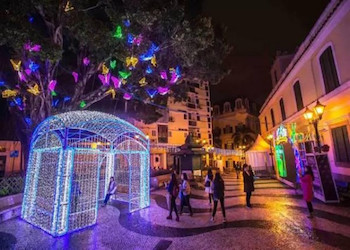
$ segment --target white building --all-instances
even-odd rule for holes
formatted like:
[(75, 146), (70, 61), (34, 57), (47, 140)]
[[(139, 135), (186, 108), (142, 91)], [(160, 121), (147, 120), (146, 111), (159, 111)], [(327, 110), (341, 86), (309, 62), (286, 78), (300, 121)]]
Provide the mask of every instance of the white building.
[(150, 124), (145, 124), (134, 120), (133, 124), (149, 136), (151, 149), (151, 167), (162, 168), (173, 165), (173, 158), (170, 153), (175, 152), (180, 145), (184, 144), (187, 136), (191, 134), (200, 140), (204, 146), (211, 146), (213, 142), (212, 139), (212, 123), (210, 98), (209, 83), (202, 81), (188, 81), (184, 80), (181, 84), (185, 84), (189, 89), (188, 100), (183, 102), (174, 102), (173, 98), (169, 97), (168, 106), (164, 111), (164, 115), (156, 123)]

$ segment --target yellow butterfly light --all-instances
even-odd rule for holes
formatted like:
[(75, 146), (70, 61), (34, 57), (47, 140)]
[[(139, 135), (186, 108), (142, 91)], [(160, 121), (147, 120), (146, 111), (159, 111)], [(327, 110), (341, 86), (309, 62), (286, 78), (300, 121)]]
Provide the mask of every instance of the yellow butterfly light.
[(36, 96), (40, 94), (40, 92), (38, 84), (35, 84), (35, 85), (27, 89), (28, 92)]
[(151, 60), (151, 64), (155, 67), (157, 66), (157, 63), (155, 55), (154, 54)]
[(109, 69), (105, 64), (105, 62), (102, 66), (102, 74), (105, 75), (109, 73)]
[(2, 92), (2, 98), (8, 98), (13, 97), (17, 95), (17, 91), (16, 90), (12, 90), (8, 89), (3, 91)]
[(143, 79), (140, 79), (139, 83), (141, 87), (142, 87), (148, 84), (146, 81), (145, 77), (141, 78)]
[(10, 61), (15, 71), (20, 71), (21, 61), (20, 60), (16, 60), (10, 59)]
[(134, 57), (127, 57), (126, 60), (126, 66), (128, 67), (130, 66), (135, 67), (138, 62), (138, 58)]
[(106, 94), (111, 94), (112, 95), (112, 99), (115, 99), (116, 94), (115, 90), (111, 88), (111, 90), (110, 88), (107, 92), (106, 90)]
[(67, 12), (68, 12), (74, 9), (75, 8), (71, 5), (70, 1), (67, 1), (64, 11)]
[(124, 86), (127, 82), (127, 80), (126, 79), (122, 79), (122, 83)]

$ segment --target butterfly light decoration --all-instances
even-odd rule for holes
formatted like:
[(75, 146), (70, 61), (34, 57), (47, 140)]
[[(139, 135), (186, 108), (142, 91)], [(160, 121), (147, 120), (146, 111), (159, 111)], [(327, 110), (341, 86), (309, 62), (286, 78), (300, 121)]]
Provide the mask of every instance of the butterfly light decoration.
[(37, 44), (32, 45), (30, 42), (28, 42), (24, 45), (24, 49), (30, 52), (40, 52), (41, 48), (41, 45)]
[(152, 68), (148, 65), (146, 69), (146, 73), (148, 74), (151, 74), (153, 72)]
[(113, 100), (114, 98), (115, 100), (116, 92), (113, 88), (112, 88), (110, 88), (107, 92), (106, 90), (106, 94), (111, 94)]
[(121, 78), (126, 79), (131, 75), (131, 72), (120, 71), (118, 72)]
[(108, 74), (102, 75), (104, 74), (99, 74), (98, 77), (100, 80), (103, 86), (108, 86), (110, 81), (111, 75), (109, 72)]
[(39, 87), (37, 83), (35, 83), (34, 86), (31, 87), (27, 89), (28, 92), (36, 96), (40, 94), (40, 92)]
[(112, 76), (111, 79), (113, 83), (115, 88), (118, 89), (116, 88), (120, 88), (121, 84), (121, 82), (119, 78)]
[(142, 87), (148, 84), (146, 81), (146, 78), (144, 77), (140, 79), (139, 83), (141, 87)]
[(83, 63), (86, 67), (87, 66), (90, 64), (90, 61), (88, 57), (84, 57), (83, 59)]
[(71, 97), (67, 96), (65, 96), (63, 100), (65, 102), (67, 102), (71, 100)]
[(31, 126), (32, 122), (30, 118), (28, 116), (27, 118), (26, 116), (25, 121), (27, 124), (27, 125)]
[(153, 57), (151, 59), (151, 64), (155, 67), (157, 67), (157, 63), (155, 55), (153, 55)]
[(74, 79), (75, 83), (77, 83), (79, 78), (79, 74), (76, 72), (72, 72), (72, 75)]
[(54, 92), (57, 82), (56, 80), (51, 80), (48, 85), (48, 89), (53, 92)]
[(86, 106), (86, 102), (84, 101), (85, 100), (81, 101), (79, 105), (81, 107), (79, 108), (84, 108)]
[(59, 102), (59, 99), (55, 99), (57, 100), (52, 100), (52, 105), (53, 107), (57, 107)]
[(70, 1), (66, 1), (68, 2), (66, 3), (64, 11), (67, 12), (68, 12), (74, 9), (75, 8), (71, 5)]
[(0, 87), (4, 87), (5, 85), (5, 81), (0, 81)]
[(124, 93), (123, 98), (126, 100), (130, 100), (132, 97), (133, 96), (129, 93)]
[(127, 57), (126, 60), (126, 65), (127, 67), (131, 66), (131, 67), (135, 68), (135, 67), (138, 62), (138, 58), (131, 56), (133, 57)]
[(116, 67), (116, 60), (111, 60), (110, 63), (110, 67), (113, 69), (117, 68)]
[(14, 70), (16, 71), (20, 71), (21, 61), (20, 60), (16, 60), (10, 59), (10, 61), (12, 65)]
[(160, 76), (163, 80), (167, 80), (168, 79), (166, 71), (165, 72), (164, 70), (160, 72)]
[(167, 87), (158, 87), (158, 89), (157, 89), (160, 95), (165, 95), (169, 92), (169, 88)]
[(114, 37), (119, 39), (123, 38), (122, 30), (121, 26), (118, 25), (116, 28), (115, 32), (113, 36)]
[(3, 91), (2, 92), (2, 98), (6, 98), (15, 97), (17, 94), (18, 93), (17, 90), (13, 90), (7, 89)]
[(124, 25), (127, 27), (131, 26), (130, 25), (130, 21), (127, 19), (123, 21)]
[(106, 63), (103, 63), (102, 68), (102, 74), (105, 75), (109, 73), (109, 68), (104, 64)]
[(145, 61), (153, 60), (151, 59), (153, 58), (155, 51), (156, 53), (159, 49), (158, 45), (157, 47), (153, 42), (147, 52), (141, 55), (140, 56), (140, 60)]
[(29, 70), (30, 68), (31, 72), (36, 72), (39, 68), (40, 66), (32, 61), (30, 61), (29, 66)]
[(156, 89), (150, 89), (152, 88), (146, 90), (146, 91), (148, 95), (152, 98), (158, 93), (158, 90)]

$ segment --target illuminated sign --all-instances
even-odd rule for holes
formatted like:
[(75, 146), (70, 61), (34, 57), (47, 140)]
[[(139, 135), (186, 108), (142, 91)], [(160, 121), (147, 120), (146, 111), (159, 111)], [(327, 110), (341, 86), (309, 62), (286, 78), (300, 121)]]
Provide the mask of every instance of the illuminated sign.
[(288, 136), (287, 128), (282, 125), (284, 124), (281, 124), (278, 128), (276, 132), (276, 144), (279, 144), (283, 142), (287, 142), (288, 140), (287, 134)]

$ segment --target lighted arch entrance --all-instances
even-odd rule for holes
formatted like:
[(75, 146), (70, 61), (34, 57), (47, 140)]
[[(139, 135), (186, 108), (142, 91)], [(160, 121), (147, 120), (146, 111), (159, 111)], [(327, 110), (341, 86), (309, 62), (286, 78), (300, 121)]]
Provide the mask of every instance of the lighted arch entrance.
[(31, 144), (22, 209), (22, 218), (28, 222), (39, 227), (52, 235), (57, 236), (95, 224), (97, 216), (98, 201), (103, 199), (107, 190), (110, 177), (114, 175), (117, 185), (117, 192), (115, 198), (129, 203), (129, 213), (150, 205), (149, 189), (149, 142), (145, 135), (138, 129), (129, 123), (114, 116), (100, 112), (86, 111), (73, 111), (49, 117), (39, 125), (33, 135)]

